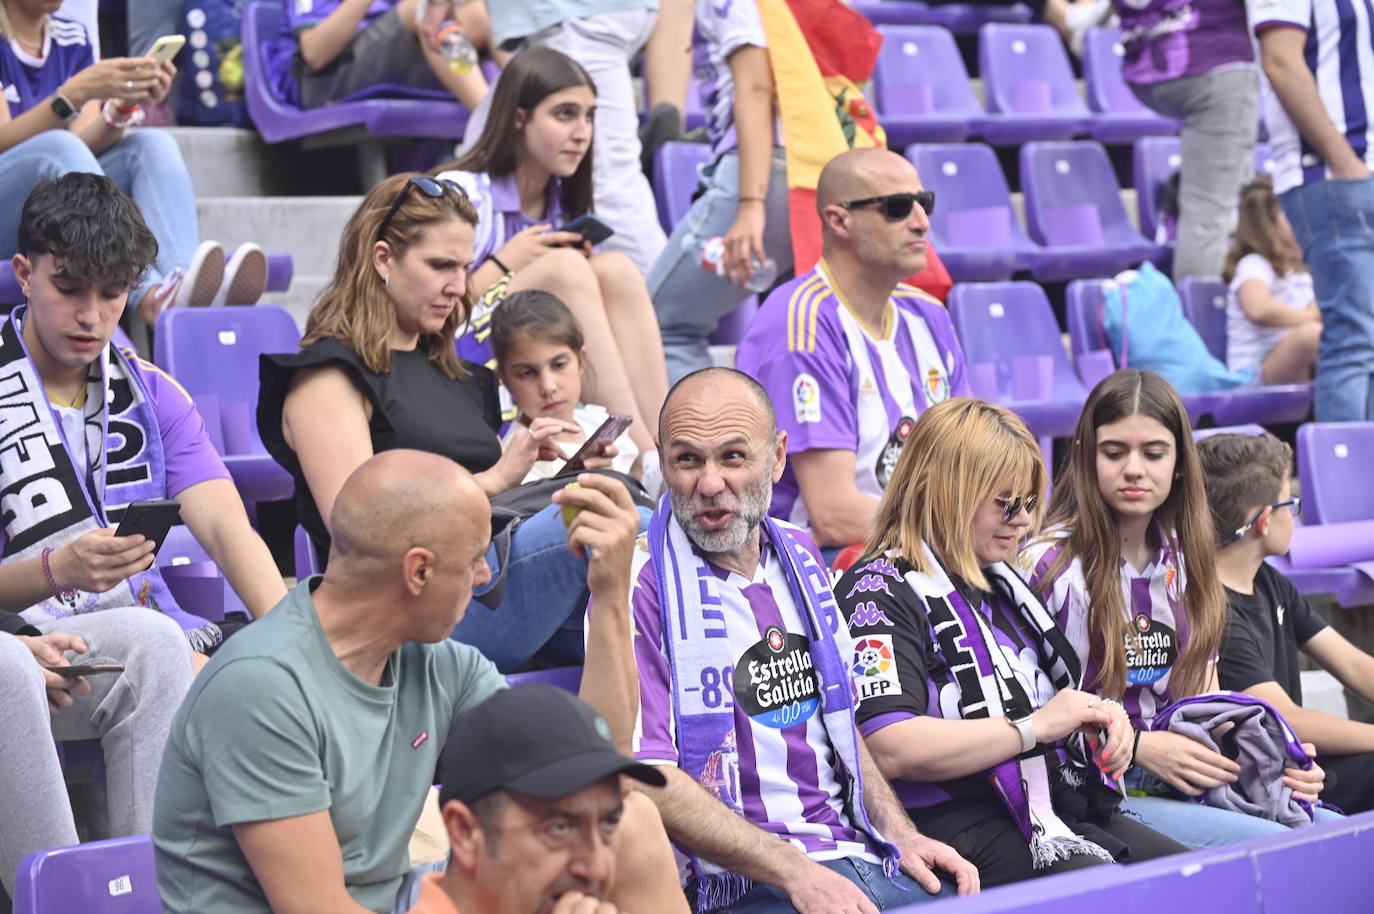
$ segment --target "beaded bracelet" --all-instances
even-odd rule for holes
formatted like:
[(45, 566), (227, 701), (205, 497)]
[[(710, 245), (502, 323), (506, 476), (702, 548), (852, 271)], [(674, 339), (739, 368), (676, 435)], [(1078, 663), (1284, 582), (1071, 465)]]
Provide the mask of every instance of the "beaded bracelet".
[(44, 547), (41, 554), (41, 565), (46, 582), (54, 595), (65, 601), (69, 602), (75, 598), (78, 591), (74, 588), (60, 589), (50, 568), (49, 556), (55, 551), (52, 547)]
[(114, 99), (107, 99), (102, 108), (102, 117), (105, 123), (113, 129), (121, 129), (132, 126), (137, 127), (144, 119), (145, 113), (140, 105), (122, 106)]

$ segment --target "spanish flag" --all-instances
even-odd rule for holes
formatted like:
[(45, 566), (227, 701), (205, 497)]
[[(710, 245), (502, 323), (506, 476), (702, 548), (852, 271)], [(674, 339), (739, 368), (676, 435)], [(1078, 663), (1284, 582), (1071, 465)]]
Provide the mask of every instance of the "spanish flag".
[[(797, 276), (811, 269), (819, 259), (821, 246), (820, 221), (816, 209), (816, 188), (822, 167), (837, 154), (854, 147), (886, 146), (886, 137), (858, 86), (870, 79), (883, 40), (867, 19), (838, 0), (757, 0), (767, 41), (783, 131), (789, 186), (790, 229)], [(907, 281), (944, 301), (953, 283), (932, 246), (927, 245), (927, 268)]]

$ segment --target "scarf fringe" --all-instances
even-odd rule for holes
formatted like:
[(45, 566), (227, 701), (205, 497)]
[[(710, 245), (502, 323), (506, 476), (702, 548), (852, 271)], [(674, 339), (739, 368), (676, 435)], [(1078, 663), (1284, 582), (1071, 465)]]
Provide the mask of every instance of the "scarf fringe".
[(753, 881), (737, 873), (726, 871), (721, 871), (713, 874), (698, 877), (698, 910), (702, 912), (710, 912), (730, 905), (737, 901), (753, 887)]
[(1038, 870), (1046, 868), (1057, 862), (1076, 856), (1092, 856), (1108, 862), (1115, 862), (1115, 858), (1100, 845), (1079, 836), (1062, 836), (1046, 837), (1036, 836), (1032, 838), (1030, 846), (1034, 868)]
[(223, 642), (223, 633), (219, 626), (212, 621), (198, 628), (186, 630), (185, 634), (193, 651), (208, 655)]

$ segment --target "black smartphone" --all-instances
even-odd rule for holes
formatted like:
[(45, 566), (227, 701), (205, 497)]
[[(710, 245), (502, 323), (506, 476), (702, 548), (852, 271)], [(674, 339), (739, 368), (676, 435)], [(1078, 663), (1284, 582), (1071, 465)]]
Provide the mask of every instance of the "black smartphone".
[(595, 246), (600, 244), (616, 233), (611, 227), (592, 213), (586, 213), (556, 230), (563, 232), (573, 232), (582, 235), (583, 239)]
[(124, 665), (113, 662), (89, 662), (91, 663), (78, 664), (62, 667), (46, 667), (51, 671), (67, 678), (108, 673), (117, 673), (125, 671)]
[(132, 502), (127, 506), (115, 534), (120, 537), (141, 534), (155, 543), (155, 552), (160, 548), (170, 528), (179, 518), (180, 502), (174, 499), (155, 499)]
[(603, 445), (611, 444), (620, 437), (633, 421), (632, 417), (611, 414), (564, 465), (559, 471), (558, 475), (574, 472), (579, 472), (584, 469), (586, 459), (599, 455)]

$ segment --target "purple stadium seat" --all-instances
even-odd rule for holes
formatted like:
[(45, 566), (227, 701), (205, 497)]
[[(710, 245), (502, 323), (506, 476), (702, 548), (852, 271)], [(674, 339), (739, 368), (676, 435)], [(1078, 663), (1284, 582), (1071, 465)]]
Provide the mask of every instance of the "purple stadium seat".
[(1266, 430), (1260, 425), (1251, 423), (1243, 425), (1231, 426), (1220, 426), (1203, 429), (1194, 429), (1192, 434), (1195, 442), (1199, 441), (1217, 434), (1230, 434), (1257, 435), (1264, 434)]
[(1227, 292), (1225, 285), (1220, 280), (1200, 277), (1187, 277), (1176, 283), (1185, 315), (1197, 330), (1213, 356), (1224, 362), (1226, 358), (1227, 326), (1226, 316)]
[(579, 689), (583, 671), (582, 667), (564, 667), (520, 673), (509, 674), (505, 677), (508, 685), (513, 686), (534, 683), (539, 683), (554, 686), (576, 694)]
[(1147, 241), (1130, 223), (1120, 197), (1120, 189), (1104, 148), (1096, 141), (1028, 143), (1019, 150), (1020, 172), (1028, 234), (1046, 249), (1031, 269), (1040, 280), (1057, 280), (1109, 275), (1161, 256), (1166, 250)]
[(275, 96), (268, 81), (263, 45), (278, 34), (282, 6), (265, 2), (249, 2), (242, 11), (242, 40), (245, 96), (248, 112), (265, 142), (272, 143), (302, 139), (313, 145), (351, 145), (356, 147), (364, 186), (370, 186), (385, 177), (386, 167), (381, 145), (388, 139), (407, 138), (462, 139), (469, 111), (445, 92), (390, 85), (374, 87), (336, 103), (312, 109), (301, 109)]
[(1139, 138), (1134, 144), (1133, 159), (1133, 183), (1136, 190), (1136, 200), (1140, 231), (1147, 239), (1156, 240), (1159, 223), (1157, 211), (1157, 200), (1160, 189), (1181, 165), (1178, 137), (1151, 137)]
[(156, 555), (156, 564), (178, 603), (185, 609), (211, 621), (220, 621), (227, 612), (240, 612), (252, 616), (222, 574), (210, 555), (198, 542), (188, 527), (178, 523), (172, 527)]
[(1084, 131), (1091, 116), (1079, 94), (1062, 39), (1050, 26), (1038, 24), (1022, 25), (993, 23), (983, 25), (979, 31), (979, 68), (983, 83), (988, 119), (982, 131), (984, 137), (993, 145), (1013, 145), (1032, 140), (1068, 139)]
[(949, 144), (941, 145), (911, 145), (905, 155), (915, 166), (925, 187), (936, 191), (937, 205), (931, 219), (931, 237), (954, 282), (1009, 280), (1016, 269), (1028, 269), (1042, 250), (1026, 236), (1013, 208), (1007, 183), (993, 149), (983, 144)]
[(956, 34), (973, 35), (984, 23), (995, 22), (1024, 23), (1032, 19), (1030, 8), (1020, 3), (1012, 5), (971, 3), (949, 3), (937, 2), (928, 4), (919, 0), (854, 0), (851, 6), (876, 25), (932, 25), (943, 26)]
[[(293, 274), (293, 262), (290, 254), (283, 252), (268, 252), (268, 274), (267, 291), (284, 291), (289, 289)], [(23, 294), (13, 270), (12, 264), (8, 261), (0, 262), (0, 305), (18, 304), (24, 301)]]
[(700, 182), (699, 169), (710, 161), (710, 144), (671, 141), (661, 145), (656, 152), (653, 174), (653, 182), (659, 220), (665, 232), (671, 233), (675, 225), (689, 210)]
[[(954, 286), (949, 299), (950, 312), (972, 372), (996, 372), (995, 391), (987, 388), (976, 392), (1019, 413), (1037, 437), (1070, 435), (1088, 394), (1064, 352), (1059, 328), (1043, 289), (1031, 282), (1003, 283), (961, 283)], [(1041, 378), (1024, 380), (1017, 375), (1038, 373)]]
[(916, 142), (957, 142), (981, 130), (987, 115), (974, 96), (962, 58), (950, 32), (941, 26), (885, 26), (878, 27), (885, 39), (873, 75), (873, 101), (891, 148), (899, 149)]
[(154, 361), (182, 384), (195, 400), (213, 396), (221, 413), (222, 456), (251, 515), (256, 502), (290, 497), (295, 489), (290, 477), (266, 451), (260, 439), (255, 419), (259, 382), (258, 363), (260, 354), (296, 351), (300, 337), (294, 320), (287, 311), (272, 304), (202, 309), (172, 309), (160, 315), (156, 324)]
[(315, 546), (304, 526), (296, 525), (293, 543), (294, 547), (295, 567), (294, 572), (298, 582), (312, 575), (320, 573), (320, 567)]
[(874, 26), (891, 25), (913, 25), (929, 23), (930, 8), (927, 3), (916, 0), (856, 0), (851, 5), (853, 9), (865, 16)]
[(14, 914), (158, 914), (163, 910), (156, 886), (153, 847), (149, 836), (143, 835), (36, 852), (28, 855), (20, 863), (15, 881)]
[(1088, 106), (1094, 113), (1088, 128), (1093, 137), (1104, 143), (1127, 143), (1144, 136), (1177, 134), (1181, 126), (1180, 122), (1158, 115), (1138, 100), (1125, 82), (1122, 73), (1122, 50), (1119, 27), (1094, 27), (1087, 31), (1083, 50), (1082, 63)]
[(761, 301), (758, 296), (750, 296), (734, 310), (721, 318), (715, 330), (709, 335), (708, 342), (713, 345), (730, 346), (737, 345), (746, 334)]
[(1310, 525), (1374, 519), (1374, 488), (1369, 485), (1369, 470), (1374, 464), (1374, 422), (1320, 423), (1302, 425), (1297, 432), (1297, 460), (1302, 493), (1304, 522)]

